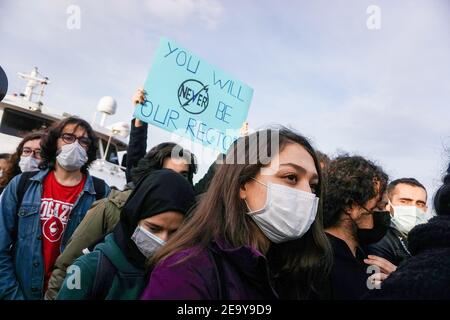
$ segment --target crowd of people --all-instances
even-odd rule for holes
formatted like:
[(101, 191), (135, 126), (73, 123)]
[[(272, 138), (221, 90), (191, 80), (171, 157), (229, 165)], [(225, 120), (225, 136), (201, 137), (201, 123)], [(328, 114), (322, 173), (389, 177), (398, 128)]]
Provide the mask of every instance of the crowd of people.
[[(412, 177), (391, 178), (372, 160), (356, 155), (343, 154), (332, 158), (314, 149), (308, 139), (295, 131), (284, 127), (269, 128), (249, 134), (245, 132), (209, 168), (206, 174), (194, 184), (194, 176), (197, 172), (197, 159), (193, 153), (172, 142), (160, 143), (146, 152), (148, 125), (138, 119), (132, 119), (126, 163), (127, 186), (120, 190), (89, 174), (89, 166), (96, 158), (98, 140), (90, 124), (79, 117), (67, 117), (41, 132), (32, 132), (24, 137), (14, 154), (0, 154), (0, 299), (53, 300), (87, 299), (92, 300), (119, 299), (182, 300), (335, 299), (339, 300), (412, 299), (450, 299), (450, 164), (439, 191), (431, 197), (436, 215), (431, 217), (427, 189)], [(139, 89), (133, 98), (134, 104), (143, 103), (146, 93)]]

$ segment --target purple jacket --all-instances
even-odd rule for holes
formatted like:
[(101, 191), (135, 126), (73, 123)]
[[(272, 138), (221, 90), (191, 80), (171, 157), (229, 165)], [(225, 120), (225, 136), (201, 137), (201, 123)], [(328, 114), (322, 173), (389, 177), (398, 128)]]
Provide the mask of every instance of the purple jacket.
[(179, 252), (167, 258), (153, 269), (149, 282), (140, 299), (173, 300), (244, 300), (277, 299), (277, 295), (270, 283), (267, 262), (262, 254), (248, 246), (244, 246), (237, 248), (232, 247), (224, 241), (213, 242), (206, 248), (193, 247)]

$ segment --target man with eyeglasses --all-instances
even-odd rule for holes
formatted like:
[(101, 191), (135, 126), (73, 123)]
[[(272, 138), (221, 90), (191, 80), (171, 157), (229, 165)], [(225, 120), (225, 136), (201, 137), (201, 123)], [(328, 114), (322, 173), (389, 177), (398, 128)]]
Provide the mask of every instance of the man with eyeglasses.
[(24, 149), (23, 155), (36, 156), (40, 153), (40, 171), (23, 173), (12, 180), (5, 189), (0, 204), (0, 299), (42, 299), (56, 259), (64, 249), (73, 232), (81, 221), (93, 202), (108, 195), (110, 189), (103, 180), (90, 176), (88, 170), (89, 165), (95, 160), (98, 141), (89, 123), (76, 117), (70, 117), (52, 125), (43, 137), (39, 148)]

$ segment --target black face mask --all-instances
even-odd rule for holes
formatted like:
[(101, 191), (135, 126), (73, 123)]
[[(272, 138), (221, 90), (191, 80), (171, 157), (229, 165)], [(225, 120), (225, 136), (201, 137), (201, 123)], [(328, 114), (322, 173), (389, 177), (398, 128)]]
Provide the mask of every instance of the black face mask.
[(391, 214), (387, 211), (372, 211), (374, 227), (371, 229), (358, 229), (357, 234), (360, 244), (365, 245), (373, 244), (381, 240), (385, 236), (390, 225), (391, 219)]

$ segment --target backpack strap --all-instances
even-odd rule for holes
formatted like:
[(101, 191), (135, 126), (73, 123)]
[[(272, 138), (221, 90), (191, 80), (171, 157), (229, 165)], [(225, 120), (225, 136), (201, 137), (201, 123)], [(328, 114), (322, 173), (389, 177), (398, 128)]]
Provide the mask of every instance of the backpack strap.
[(25, 194), (31, 183), (31, 178), (36, 175), (39, 171), (33, 171), (29, 172), (26, 172), (22, 173), (19, 179), (17, 190), (17, 197), (18, 201), (17, 202), (18, 206), (20, 206), (23, 200)]
[(105, 300), (108, 293), (112, 286), (113, 280), (117, 272), (117, 270), (108, 257), (99, 249), (99, 257), (97, 265), (95, 277), (91, 291), (90, 300)]
[(106, 185), (105, 181), (101, 179), (94, 176), (92, 176), (94, 187), (96, 193), (95, 197), (97, 201), (98, 200), (105, 198), (106, 194)]

